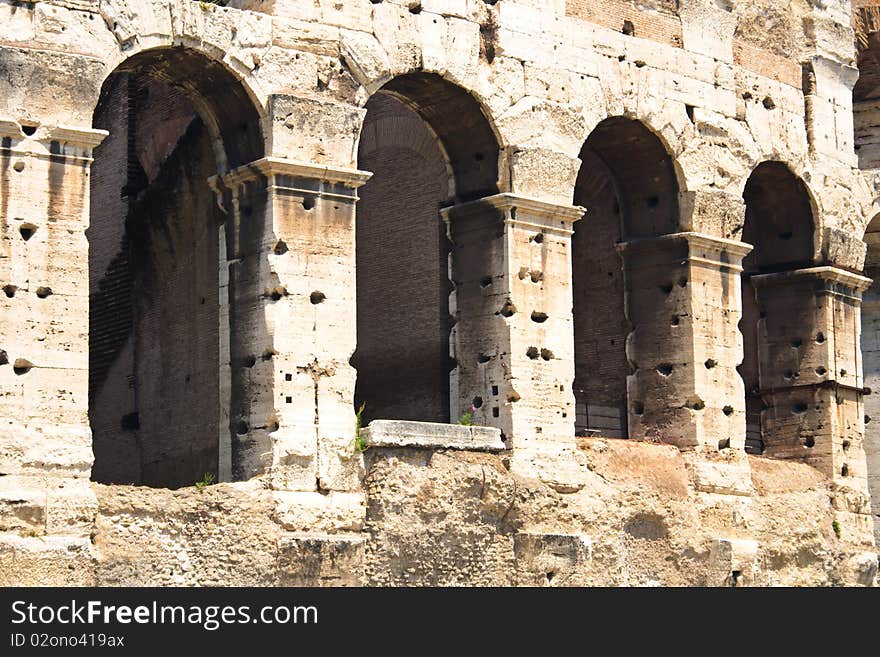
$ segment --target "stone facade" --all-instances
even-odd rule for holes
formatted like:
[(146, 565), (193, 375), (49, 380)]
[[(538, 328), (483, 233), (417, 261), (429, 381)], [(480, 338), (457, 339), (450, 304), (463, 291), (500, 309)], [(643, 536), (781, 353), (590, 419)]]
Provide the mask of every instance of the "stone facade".
[(880, 264), (877, 127), (880, 74), (880, 9), (868, 1), (660, 0), (230, 0), (227, 7), (194, 0), (40, 0), (0, 4), (0, 571), (4, 584), (517, 585), (876, 585), (880, 466), (880, 409), (870, 418), (880, 384), (876, 273)]

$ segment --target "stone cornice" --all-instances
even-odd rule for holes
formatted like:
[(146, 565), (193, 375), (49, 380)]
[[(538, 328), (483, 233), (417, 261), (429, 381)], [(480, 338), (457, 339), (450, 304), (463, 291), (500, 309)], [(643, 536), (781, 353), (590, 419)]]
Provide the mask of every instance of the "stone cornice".
[(819, 266), (783, 272), (755, 275), (751, 276), (751, 280), (757, 287), (779, 285), (789, 282), (793, 282), (799, 279), (815, 279), (839, 284), (852, 289), (861, 291), (871, 286), (872, 279), (837, 267), (829, 266)]
[(227, 186), (232, 187), (261, 178), (267, 178), (275, 176), (283, 176), (339, 184), (351, 189), (357, 189), (367, 182), (373, 174), (369, 172), (346, 168), (268, 157), (239, 167), (221, 176), (222, 182)]
[(567, 234), (573, 233), (572, 224), (582, 218), (586, 212), (585, 208), (549, 202), (534, 198), (510, 193), (502, 193), (466, 203), (441, 209), (441, 217), (448, 223), (485, 215), (487, 209), (503, 215), (506, 224), (531, 227), (537, 230), (547, 230)]

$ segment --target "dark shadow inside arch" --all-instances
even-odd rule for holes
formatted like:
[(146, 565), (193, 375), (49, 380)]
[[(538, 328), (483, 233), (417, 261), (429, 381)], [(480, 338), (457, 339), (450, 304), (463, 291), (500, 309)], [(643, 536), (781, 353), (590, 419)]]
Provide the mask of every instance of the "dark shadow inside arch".
[(743, 336), (744, 360), (739, 369), (745, 385), (746, 395), (746, 450), (752, 453), (762, 453), (764, 448), (761, 424), (761, 412), (764, 406), (760, 395), (758, 327), (762, 315), (751, 279), (754, 275), (790, 271), (812, 266), (814, 259), (814, 237), (815, 229), (812, 206), (809, 193), (803, 181), (792, 173), (788, 166), (781, 162), (767, 161), (757, 166), (748, 179), (743, 193), (746, 209), (742, 240), (755, 248), (743, 261), (742, 298), (742, 319), (740, 325)]
[[(864, 377), (864, 386), (873, 391), (880, 391), (880, 215), (876, 215), (869, 224), (864, 237), (867, 247), (867, 252), (864, 275), (874, 279), (870, 288), (864, 292), (861, 310), (861, 346)], [(880, 541), (880, 394), (875, 393), (864, 397), (865, 426), (864, 443), (866, 458), (868, 484), (875, 527), (875, 540)]]
[(91, 224), (88, 230), (90, 285), (89, 412), (95, 456), (92, 479), (104, 483), (130, 483), (174, 488), (231, 475), (231, 412), (242, 385), (229, 363), (243, 336), (234, 326), (245, 322), (255, 334), (266, 331), (256, 314), (244, 318), (230, 301), (229, 260), (242, 260), (240, 240), (209, 185), (208, 178), (264, 156), (259, 112), (241, 83), (218, 62), (187, 48), (165, 48), (140, 52), (122, 63), (105, 81), (94, 115), (94, 125), (111, 133), (95, 153), (91, 179)]
[(584, 218), (575, 224), (572, 251), (574, 304), (576, 428), (579, 434), (596, 434), (612, 437), (627, 437), (627, 376), (631, 371), (626, 352), (627, 337), (632, 329), (627, 308), (639, 303), (638, 291), (627, 291), (619, 243), (656, 237), (678, 231), (678, 183), (673, 160), (658, 137), (640, 122), (622, 117), (612, 117), (601, 122), (589, 136), (580, 154), (582, 164), (576, 183), (574, 203), (587, 209)]
[(358, 371), (354, 405), (364, 405), (364, 423), (376, 418), (441, 422), (450, 422), (450, 416), (450, 372), (455, 365), (450, 353), (450, 320), (449, 297), (452, 287), (449, 271), (450, 246), (439, 210), (445, 206), (498, 193), (499, 146), (491, 127), (476, 100), (469, 93), (435, 75), (411, 74), (393, 79), (370, 99), (359, 145), (358, 168), (375, 174), (360, 191), (356, 223), (357, 293), (357, 348), (351, 362)]

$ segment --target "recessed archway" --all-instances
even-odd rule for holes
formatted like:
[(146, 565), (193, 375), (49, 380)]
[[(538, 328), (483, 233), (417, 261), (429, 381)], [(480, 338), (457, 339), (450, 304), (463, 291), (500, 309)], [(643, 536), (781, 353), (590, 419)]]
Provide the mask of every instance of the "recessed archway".
[(409, 74), (393, 79), (370, 99), (359, 145), (358, 168), (375, 174), (360, 191), (356, 225), (357, 289), (357, 349), (351, 363), (359, 370), (354, 405), (364, 405), (364, 423), (376, 418), (442, 422), (451, 421), (449, 374), (455, 363), (450, 353), (450, 244), (439, 211), (442, 207), (497, 193), (499, 146), (493, 130), (476, 99), (463, 89), (433, 74)]
[(589, 136), (580, 154), (582, 164), (575, 187), (574, 203), (587, 209), (584, 219), (575, 224), (572, 251), (574, 301), (576, 430), (581, 434), (597, 434), (612, 437), (628, 437), (627, 377), (631, 370), (626, 351), (627, 337), (633, 329), (626, 310), (628, 305), (640, 303), (637, 290), (627, 291), (619, 247), (622, 242), (657, 237), (678, 231), (678, 183), (673, 161), (659, 138), (641, 122), (621, 117), (612, 117), (601, 122)]
[[(814, 260), (814, 237), (815, 229), (811, 199), (805, 184), (783, 162), (767, 161), (758, 165), (748, 179), (743, 193), (746, 209), (742, 240), (755, 248), (743, 261), (742, 299), (743, 311), (740, 327), (743, 335), (744, 360), (739, 370), (744, 381), (746, 396), (746, 450), (751, 453), (763, 453), (765, 445), (762, 424), (763, 405), (760, 366), (767, 368), (770, 364), (760, 362), (759, 324), (766, 314), (759, 304), (751, 278), (756, 275), (791, 271), (811, 266)], [(763, 340), (772, 341), (782, 337), (769, 334)], [(774, 322), (775, 331), (783, 330)], [(796, 373), (796, 368), (792, 367), (792, 379)]]
[(861, 312), (861, 345), (864, 375), (864, 385), (873, 392), (864, 398), (865, 421), (864, 447), (867, 463), (867, 477), (874, 518), (875, 538), (880, 539), (880, 215), (876, 215), (868, 225), (864, 238), (867, 245), (867, 252), (864, 274), (874, 280), (871, 287), (863, 293)]
[(92, 479), (105, 483), (130, 483), (169, 487), (190, 485), (207, 475), (229, 477), (231, 444), (230, 411), (234, 375), (230, 368), (230, 311), (227, 281), (227, 237), (233, 237), (208, 182), (210, 177), (264, 156), (259, 112), (245, 88), (223, 65), (192, 49), (177, 47), (142, 51), (123, 62), (105, 81), (94, 115), (94, 127), (109, 130), (109, 136), (95, 152), (91, 181), (91, 224), (88, 231), (90, 284), (89, 414), (95, 457)]

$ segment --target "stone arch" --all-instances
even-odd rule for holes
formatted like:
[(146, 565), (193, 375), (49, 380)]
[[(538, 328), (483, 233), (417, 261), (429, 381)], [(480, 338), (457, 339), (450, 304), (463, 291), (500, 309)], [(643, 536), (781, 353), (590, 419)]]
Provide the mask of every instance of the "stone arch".
[[(756, 276), (789, 272), (810, 267), (815, 263), (816, 239), (815, 201), (803, 180), (794, 174), (787, 164), (779, 161), (764, 161), (754, 168), (743, 189), (743, 197), (746, 207), (742, 240), (754, 248), (743, 260), (742, 298), (743, 308), (740, 328), (743, 335), (744, 359), (739, 369), (744, 382), (746, 395), (746, 449), (754, 453), (763, 453), (766, 440), (762, 411), (766, 407), (762, 392), (773, 371), (780, 366), (779, 362), (770, 362), (766, 343), (783, 341), (787, 331), (797, 331), (790, 324), (797, 312), (787, 322), (779, 315), (767, 322), (767, 310), (759, 299), (752, 279)], [(784, 378), (793, 382), (801, 359), (795, 356), (796, 362), (784, 364)]]
[(679, 181), (674, 162), (663, 142), (640, 121), (623, 117), (611, 117), (599, 123), (587, 139), (580, 154), (582, 164), (575, 187), (574, 204), (587, 208), (586, 216), (575, 225), (572, 247), (575, 350), (575, 394), (577, 405), (577, 431), (622, 437), (627, 436), (627, 375), (632, 369), (627, 354), (627, 340), (632, 330), (633, 315), (631, 305), (638, 303), (638, 290), (628, 290), (619, 246), (626, 242), (660, 237), (679, 232)]
[(434, 74), (406, 74), (390, 80), (369, 101), (359, 144), (358, 169), (374, 172), (371, 180), (360, 191), (356, 228), (358, 346), (352, 361), (358, 371), (355, 405), (365, 404), (365, 421), (375, 418), (450, 422), (450, 372), (454, 366), (449, 341), (451, 326), (449, 297), (452, 287), (449, 271), (450, 245), (439, 212), (442, 207), (498, 193), (499, 144), (493, 128), (478, 101), (469, 92)]
[(873, 392), (864, 399), (865, 423), (864, 446), (866, 456), (868, 486), (874, 518), (875, 539), (880, 540), (880, 393), (880, 331), (880, 214), (876, 214), (868, 224), (864, 236), (867, 247), (864, 275), (873, 279), (872, 285), (863, 293), (861, 312), (861, 348), (865, 387)]
[(245, 341), (267, 342), (265, 324), (250, 305), (237, 303), (229, 287), (230, 261), (242, 262), (238, 267), (259, 266), (247, 257), (262, 242), (261, 199), (254, 199), (249, 225), (239, 231), (216, 198), (208, 179), (264, 157), (261, 110), (243, 83), (225, 65), (199, 51), (181, 46), (142, 49), (118, 64), (105, 80), (94, 113), (93, 125), (111, 133), (96, 151), (91, 180), (91, 224), (88, 230), (90, 286), (89, 406), (95, 456), (93, 479), (107, 483), (133, 483), (171, 487), (190, 485), (207, 474), (224, 480), (232, 477), (235, 410), (244, 403), (247, 373), (232, 365)]
[(853, 110), (854, 145), (858, 158), (860, 169), (873, 169), (880, 168), (880, 139), (877, 135), (877, 128), (880, 123), (880, 8), (867, 6), (853, 8), (853, 25), (856, 37), (857, 55), (856, 63), (859, 75), (852, 92)]

